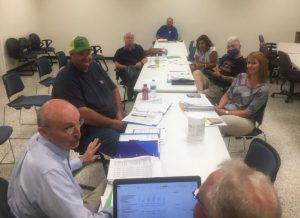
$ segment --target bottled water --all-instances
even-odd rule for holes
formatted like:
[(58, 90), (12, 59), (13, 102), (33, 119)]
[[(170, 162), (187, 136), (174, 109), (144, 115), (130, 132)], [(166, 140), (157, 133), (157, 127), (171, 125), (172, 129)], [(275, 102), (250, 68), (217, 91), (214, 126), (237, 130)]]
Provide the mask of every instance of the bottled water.
[(153, 81), (150, 83), (150, 98), (155, 99), (153, 98), (157, 98), (156, 97), (157, 86), (155, 80), (151, 80)]

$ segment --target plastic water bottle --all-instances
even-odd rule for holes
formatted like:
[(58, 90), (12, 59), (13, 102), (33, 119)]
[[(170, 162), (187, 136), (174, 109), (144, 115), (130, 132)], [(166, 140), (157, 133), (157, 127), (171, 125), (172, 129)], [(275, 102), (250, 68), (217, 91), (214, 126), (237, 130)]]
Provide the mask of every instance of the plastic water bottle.
[(155, 99), (153, 98), (157, 98), (156, 97), (157, 86), (155, 80), (151, 80), (153, 81), (150, 83), (150, 98)]
[(163, 48), (162, 49), (162, 59), (164, 62), (167, 58), (167, 49)]
[(142, 100), (148, 100), (149, 98), (148, 94), (149, 92), (149, 88), (148, 90), (147, 84), (143, 84), (142, 95)]
[(158, 67), (159, 67), (159, 62), (160, 62), (158, 54), (156, 54), (155, 59), (155, 66)]

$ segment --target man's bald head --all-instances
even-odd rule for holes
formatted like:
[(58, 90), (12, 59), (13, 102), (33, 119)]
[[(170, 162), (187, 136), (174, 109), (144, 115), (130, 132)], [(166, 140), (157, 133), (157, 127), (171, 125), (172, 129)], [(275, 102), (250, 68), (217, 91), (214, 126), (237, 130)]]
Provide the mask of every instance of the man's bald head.
[(127, 32), (124, 36), (124, 38), (125, 46), (129, 47), (133, 45), (134, 43), (135, 36), (134, 35), (132, 32)]
[(64, 100), (58, 99), (51, 99), (42, 105), (42, 106), (39, 110), (37, 116), (37, 123), (39, 127), (41, 127), (51, 125), (51, 122), (56, 122), (57, 120), (61, 120), (62, 117), (65, 116), (71, 112), (79, 113), (76, 107)]

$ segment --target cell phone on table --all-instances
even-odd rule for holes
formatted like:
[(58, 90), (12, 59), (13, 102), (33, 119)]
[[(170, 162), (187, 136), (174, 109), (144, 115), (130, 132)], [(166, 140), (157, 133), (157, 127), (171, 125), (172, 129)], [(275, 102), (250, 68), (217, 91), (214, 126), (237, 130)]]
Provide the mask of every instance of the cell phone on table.
[(187, 95), (186, 93), (187, 97), (194, 98), (201, 98), (201, 94), (199, 93), (187, 93)]

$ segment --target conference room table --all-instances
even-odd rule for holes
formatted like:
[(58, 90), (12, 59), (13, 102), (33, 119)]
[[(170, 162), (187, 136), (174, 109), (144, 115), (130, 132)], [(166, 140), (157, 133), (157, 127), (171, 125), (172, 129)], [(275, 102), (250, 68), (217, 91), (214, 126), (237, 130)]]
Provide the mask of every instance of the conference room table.
[(295, 68), (300, 69), (300, 43), (289, 43), (281, 42), (277, 44), (277, 49), (278, 51), (282, 51), (288, 54), (294, 67), (297, 67)]
[[(160, 101), (172, 103), (168, 110), (157, 127), (151, 127), (143, 125), (132, 124), (128, 124), (125, 133), (132, 133), (134, 129), (164, 128), (166, 137), (160, 147), (160, 159), (162, 167), (163, 176), (178, 176), (199, 175), (202, 179), (203, 182), (210, 173), (214, 171), (221, 162), (230, 158), (228, 151), (218, 127), (216, 126), (206, 126), (203, 140), (188, 139), (188, 121), (187, 116), (192, 113), (195, 116), (202, 116), (208, 118), (216, 118), (218, 116), (214, 110), (193, 112), (183, 112), (178, 103), (180, 99), (186, 98), (186, 93), (158, 93), (155, 101), (160, 102)], [(142, 101), (142, 94), (139, 93), (136, 100), (135, 105)]]
[(163, 42), (156, 41), (154, 45), (154, 48), (159, 48), (166, 49), (167, 51), (167, 55), (170, 56), (180, 56), (187, 57), (188, 55), (188, 54), (185, 43), (183, 41), (181, 42), (177, 41), (173, 41)]
[(188, 79), (194, 80), (191, 72), (189, 64), (190, 64), (187, 60), (187, 53), (186, 48), (183, 42), (163, 42), (157, 43), (157, 41), (153, 47), (162, 48), (167, 48), (168, 52), (167, 56), (159, 56), (159, 66), (155, 62), (155, 57), (148, 57), (148, 61), (144, 65), (141, 71), (136, 83), (134, 87), (134, 91), (141, 92), (144, 84), (147, 84), (149, 89), (152, 80), (155, 80), (157, 87), (157, 92), (172, 93), (189, 93), (196, 92), (196, 85), (172, 85), (170, 79), (170, 75), (179, 74), (184, 75)]

